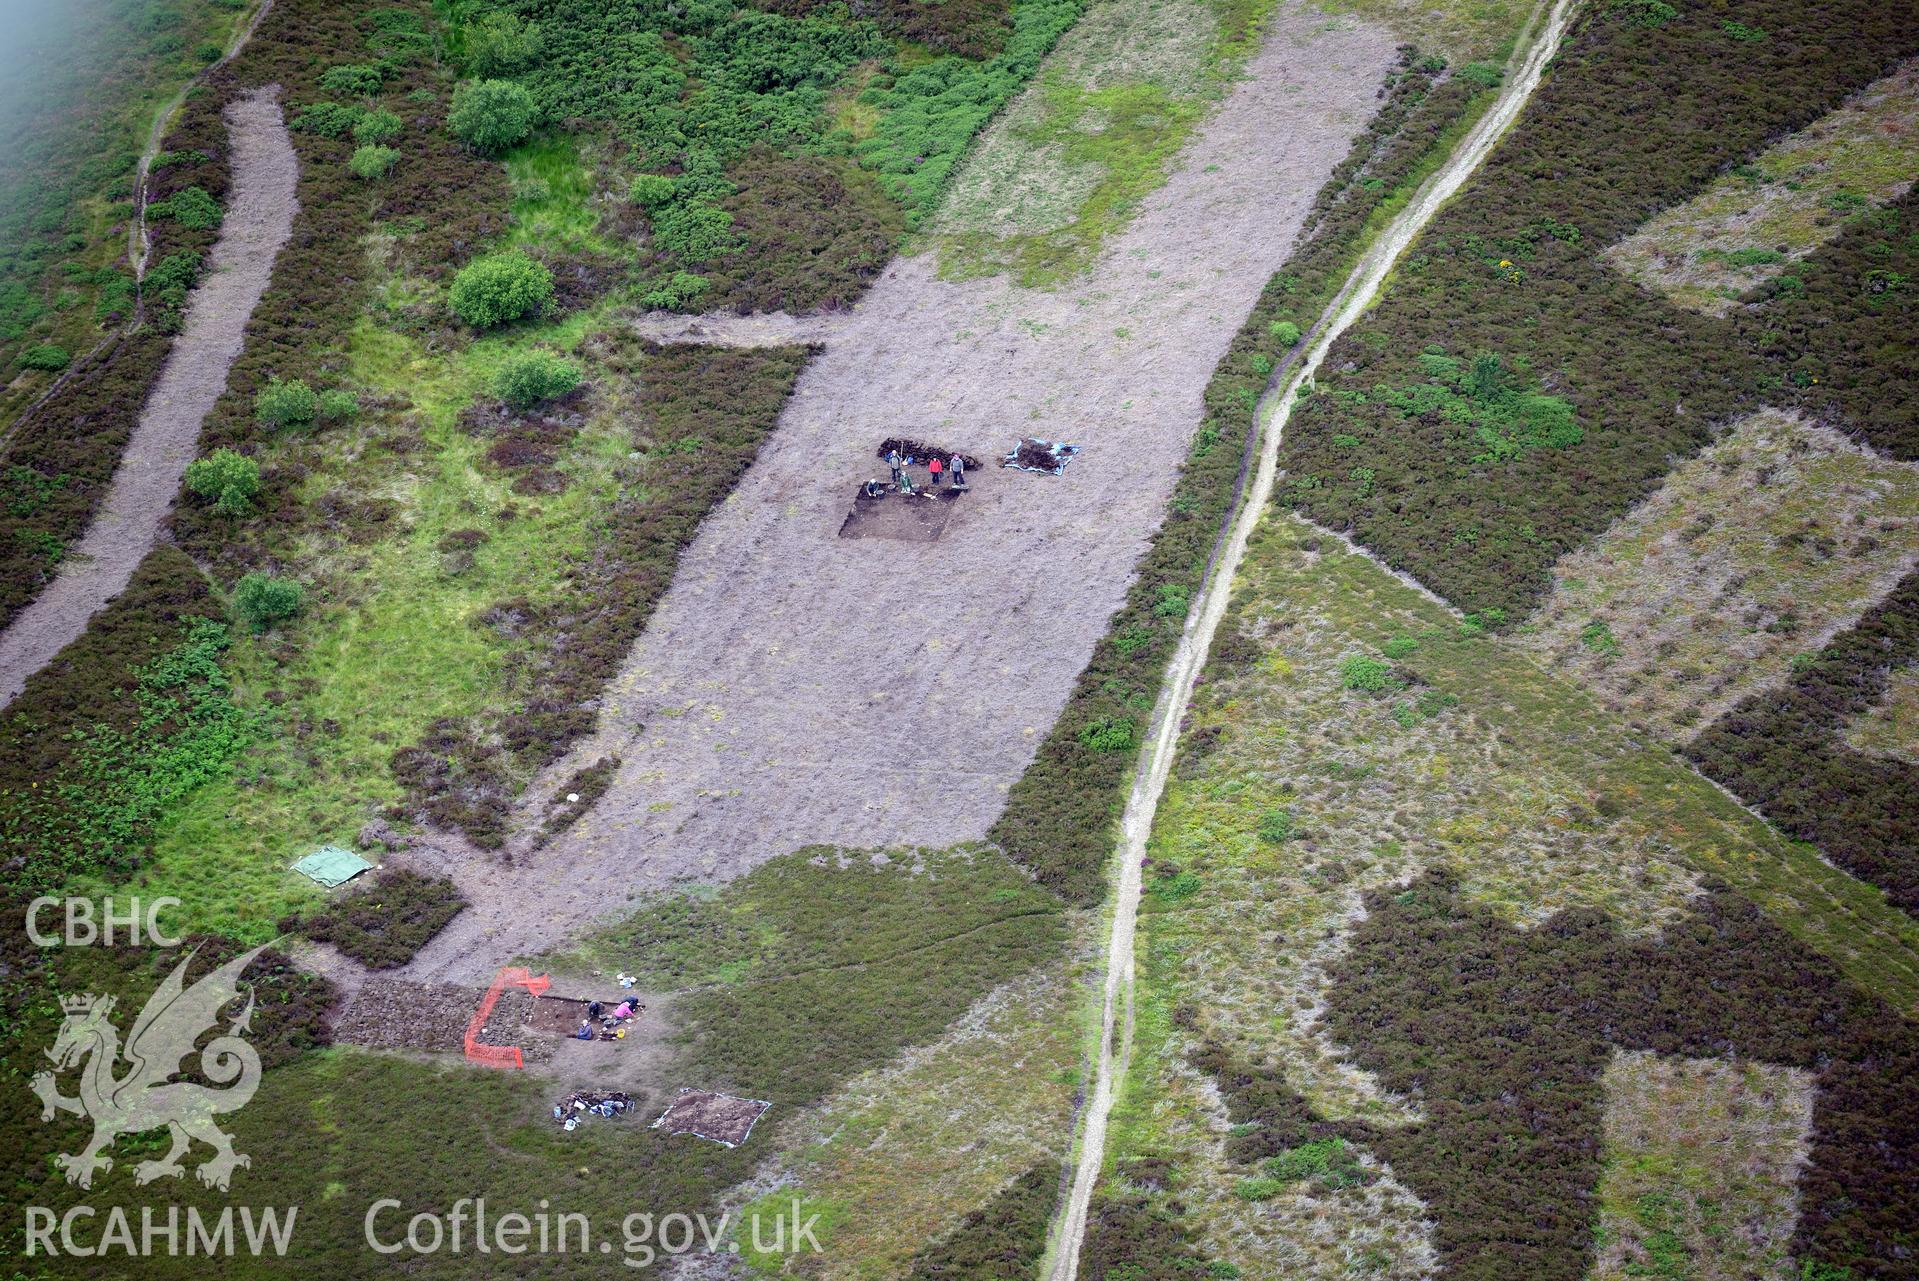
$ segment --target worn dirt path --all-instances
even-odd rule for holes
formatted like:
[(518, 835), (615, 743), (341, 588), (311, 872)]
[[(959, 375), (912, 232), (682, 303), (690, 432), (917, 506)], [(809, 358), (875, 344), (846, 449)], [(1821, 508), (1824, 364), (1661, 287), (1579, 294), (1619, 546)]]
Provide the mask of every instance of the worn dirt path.
[(1292, 375), (1262, 400), (1259, 467), (1235, 521), (1228, 543), (1187, 622), (1182, 640), (1172, 659), (1153, 722), (1153, 729), (1122, 818), (1118, 882), (1103, 991), (1102, 1030), (1094, 1084), (1083, 1118), (1073, 1181), (1053, 1227), (1046, 1272), (1051, 1281), (1075, 1281), (1091, 1197), (1104, 1168), (1106, 1132), (1118, 1085), (1128, 1067), (1133, 1039), (1134, 946), (1144, 858), (1158, 803), (1173, 764), (1179, 725), (1231, 597), (1234, 575), (1271, 498), (1285, 425), (1300, 387), (1310, 381), (1332, 343), (1366, 310), (1380, 285), (1411, 241), (1484, 159), (1527, 102), (1566, 29), (1575, 0), (1557, 0), (1543, 22), (1537, 9), (1517, 45), (1516, 60), (1495, 104), (1357, 264)]
[(185, 328), (175, 339), (115, 473), (109, 493), (81, 540), (69, 550), (63, 571), (0, 636), (0, 706), (13, 700), (29, 677), (82, 632), (91, 616), (124, 588), (135, 568), (153, 547), (196, 447), (201, 423), (225, 388), (229, 369), (241, 349), (246, 323), (268, 284), (274, 260), (292, 232), (298, 165), (277, 100), (278, 86), (258, 88), (229, 106), (225, 116), (232, 147), (234, 173), (221, 230), (202, 280), (189, 297)]
[[(416, 958), (409, 977), (477, 977), (508, 957), (552, 946), (591, 921), (620, 914), (638, 893), (688, 882), (719, 882), (808, 843), (945, 845), (983, 836), (1063, 705), (1161, 516), (1200, 417), (1203, 386), (1266, 281), (1289, 254), (1315, 193), (1368, 119), (1397, 41), (1391, 32), (1294, 5), (1278, 15), (1246, 74), (1182, 154), (1178, 172), (1150, 198), (1089, 274), (1054, 291), (1018, 289), (1001, 279), (940, 281), (930, 255), (895, 261), (854, 311), (837, 318), (759, 459), (685, 552), (673, 585), (603, 701), (599, 729), (532, 794), (541, 802), (570, 771), (605, 755), (624, 762), (608, 794), (569, 833), (514, 867), (461, 857), (451, 869), (473, 905)], [(1085, 449), (1061, 478), (982, 467), (935, 542), (838, 536), (859, 481), (880, 471), (878, 442), (897, 434), (995, 459), (1026, 434), (1079, 442)]]
[(844, 330), (851, 317), (834, 313), (794, 316), (782, 311), (741, 316), (728, 313), (689, 315), (651, 310), (634, 318), (633, 329), (640, 337), (665, 345), (711, 345), (742, 348), (752, 348), (825, 343)]

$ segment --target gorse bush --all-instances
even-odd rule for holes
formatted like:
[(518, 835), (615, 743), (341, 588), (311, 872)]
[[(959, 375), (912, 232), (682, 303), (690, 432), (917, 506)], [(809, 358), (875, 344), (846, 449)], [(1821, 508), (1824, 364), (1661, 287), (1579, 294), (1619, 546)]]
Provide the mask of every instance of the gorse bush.
[(150, 203), (147, 208), (148, 218), (168, 218), (176, 220), (183, 226), (195, 230), (209, 230), (218, 226), (222, 219), (222, 211), (217, 201), (205, 190), (195, 185), (181, 190), (164, 200)]
[(527, 89), (510, 81), (494, 79), (464, 82), (455, 90), (447, 124), (453, 136), (482, 155), (495, 155), (522, 140), (530, 133), (537, 115), (534, 99)]
[(1394, 685), (1391, 665), (1387, 662), (1362, 655), (1354, 655), (1343, 660), (1340, 666), (1340, 677), (1342, 686), (1349, 690), (1365, 692), (1377, 692), (1386, 690)]
[(449, 306), (462, 321), (476, 328), (488, 328), (531, 315), (541, 314), (550, 306), (553, 294), (553, 278), (549, 269), (522, 250), (509, 250), (476, 259), (458, 272), (449, 292)]
[(510, 356), (494, 377), (494, 392), (514, 408), (523, 410), (543, 401), (564, 395), (574, 389), (580, 382), (581, 372), (578, 366), (550, 352), (526, 351)]
[(243, 576), (235, 586), (234, 606), (242, 621), (255, 633), (262, 633), (296, 616), (303, 605), (303, 591), (297, 583), (260, 572), (252, 572)]
[(320, 85), (329, 91), (362, 96), (372, 96), (380, 93), (385, 81), (385, 74), (380, 66), (368, 64), (351, 64), (333, 67), (320, 76)]
[(254, 398), (254, 410), (257, 421), (270, 427), (280, 428), (311, 423), (317, 415), (319, 407), (318, 396), (304, 381), (298, 379), (283, 381), (271, 380)]
[(336, 139), (346, 136), (365, 113), (364, 109), (356, 105), (322, 101), (307, 106), (295, 118), (290, 126), (293, 130), (327, 138)]
[(372, 181), (385, 177), (397, 162), (400, 153), (394, 148), (378, 145), (365, 145), (357, 148), (348, 160), (348, 168), (359, 180)]
[(65, 369), (70, 363), (71, 357), (64, 348), (56, 344), (48, 343), (30, 347), (19, 356), (21, 366), (27, 369), (49, 372), (55, 372)]
[(1138, 742), (1137, 726), (1130, 717), (1109, 717), (1086, 725), (1079, 732), (1079, 741), (1086, 747), (1097, 752), (1120, 752), (1133, 748)]
[(185, 475), (185, 484), (190, 492), (211, 504), (217, 514), (230, 517), (245, 514), (262, 488), (260, 470), (256, 461), (229, 448), (221, 447), (205, 457), (189, 463)]

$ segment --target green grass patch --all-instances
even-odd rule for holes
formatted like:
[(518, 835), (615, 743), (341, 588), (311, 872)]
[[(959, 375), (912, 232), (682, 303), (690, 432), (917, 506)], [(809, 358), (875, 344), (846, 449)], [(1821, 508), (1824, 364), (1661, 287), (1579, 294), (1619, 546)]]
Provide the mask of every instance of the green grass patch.
[(607, 239), (600, 231), (600, 215), (593, 202), (598, 190), (596, 160), (579, 138), (563, 133), (543, 134), (507, 152), (503, 158), (512, 192), (511, 224), (506, 243), (532, 248), (630, 258), (631, 246)]

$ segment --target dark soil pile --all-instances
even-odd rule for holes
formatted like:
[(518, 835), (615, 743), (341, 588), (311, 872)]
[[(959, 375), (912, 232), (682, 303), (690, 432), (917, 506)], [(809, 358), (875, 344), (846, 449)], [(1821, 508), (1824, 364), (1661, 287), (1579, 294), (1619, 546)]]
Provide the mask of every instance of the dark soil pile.
[(880, 444), (875, 456), (883, 461), (891, 451), (897, 450), (902, 457), (922, 465), (932, 458), (938, 458), (944, 467), (950, 467), (954, 457), (960, 458), (966, 468), (977, 470), (982, 466), (981, 461), (970, 455), (948, 450), (909, 438), (889, 437)]

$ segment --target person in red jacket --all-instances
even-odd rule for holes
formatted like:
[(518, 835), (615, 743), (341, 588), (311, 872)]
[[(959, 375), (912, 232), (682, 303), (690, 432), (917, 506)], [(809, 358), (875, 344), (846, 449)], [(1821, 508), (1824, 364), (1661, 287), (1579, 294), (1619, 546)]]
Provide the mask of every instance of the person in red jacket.
[(928, 467), (930, 478), (928, 487), (935, 488), (941, 487), (943, 466), (941, 459), (936, 454), (928, 461)]

